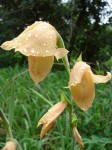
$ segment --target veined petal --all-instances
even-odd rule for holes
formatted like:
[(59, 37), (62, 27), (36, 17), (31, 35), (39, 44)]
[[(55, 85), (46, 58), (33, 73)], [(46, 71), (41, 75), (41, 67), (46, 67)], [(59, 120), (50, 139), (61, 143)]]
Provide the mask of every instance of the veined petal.
[(73, 86), (70, 87), (71, 92), (74, 100), (76, 104), (77, 104), (79, 108), (85, 111), (90, 107), (92, 106), (92, 103), (95, 96), (95, 91), (94, 82), (90, 72), (87, 70), (83, 73), (83, 75), (79, 84), (78, 82), (77, 85)]
[(60, 59), (67, 55), (69, 51), (64, 48), (59, 48), (55, 50), (55, 52), (54, 56), (58, 59)]
[(81, 62), (77, 62), (74, 66), (70, 73), (69, 87), (72, 86), (74, 86), (81, 82), (82, 77), (86, 70), (90, 70), (90, 66), (84, 62), (82, 60)]
[(64, 110), (67, 104), (67, 103), (62, 101), (56, 104), (51, 108), (50, 108), (46, 114), (39, 120), (37, 127), (41, 125), (42, 123), (43, 125), (41, 132), (40, 137), (41, 138), (42, 138), (48, 130), (52, 127), (56, 120)]
[(94, 83), (104, 83), (108, 82), (111, 78), (111, 73), (109, 72), (108, 71), (106, 76), (100, 75), (94, 75), (92, 72), (92, 78), (93, 76)]
[(73, 129), (73, 132), (76, 139), (81, 148), (84, 148), (84, 145), (81, 137), (78, 131), (76, 125)]
[(54, 56), (45, 57), (41, 57), (29, 56), (28, 58), (29, 68), (29, 72), (31, 77), (36, 84), (43, 80), (47, 75), (50, 71), (52, 67), (54, 60)]

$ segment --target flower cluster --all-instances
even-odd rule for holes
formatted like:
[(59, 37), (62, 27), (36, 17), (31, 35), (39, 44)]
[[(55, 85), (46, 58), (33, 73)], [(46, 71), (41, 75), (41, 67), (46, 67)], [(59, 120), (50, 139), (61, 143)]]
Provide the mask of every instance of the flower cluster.
[[(33, 82), (38, 83), (41, 81), (47, 76), (51, 69), (53, 65), (54, 60), (54, 56), (58, 59), (62, 58), (66, 56), (68, 52), (69, 51), (64, 48), (60, 48), (57, 43), (57, 39), (59, 35), (55, 28), (53, 26), (46, 22), (38, 21), (33, 24), (25, 29), (19, 36), (10, 41), (7, 41), (2, 44), (1, 47), (6, 50), (10, 50), (14, 48), (15, 48), (15, 51), (19, 51), (20, 52), (24, 55), (28, 57), (29, 71), (31, 78), (35, 81)], [(85, 111), (90, 107), (92, 106), (93, 101), (95, 97), (95, 84), (93, 83), (105, 83), (111, 79), (111, 75), (108, 71), (106, 76), (98, 75), (94, 75), (90, 67), (86, 62), (80, 61), (73, 66), (73, 68), (70, 73), (68, 87), (71, 93), (73, 100), (79, 108)], [(43, 137), (48, 130), (52, 127), (56, 120), (61, 114), (64, 110), (67, 107), (68, 103), (64, 101), (60, 101), (51, 108), (48, 111), (39, 121), (37, 126), (43, 125), (40, 136), (40, 138), (44, 138)], [(82, 149), (84, 146), (81, 137), (77, 129), (76, 125), (75, 123), (73, 130), (74, 135), (80, 146)], [(14, 146), (14, 144), (10, 142), (11, 143), (7, 143), (5, 147), (7, 148), (9, 144), (13, 146)]]

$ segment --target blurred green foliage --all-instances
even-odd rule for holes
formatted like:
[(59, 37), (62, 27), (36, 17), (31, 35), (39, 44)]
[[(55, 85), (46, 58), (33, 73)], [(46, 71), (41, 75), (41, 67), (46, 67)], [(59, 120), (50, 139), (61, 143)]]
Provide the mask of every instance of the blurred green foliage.
[[(36, 21), (42, 20), (43, 21), (47, 21), (54, 26), (55, 26), (58, 31), (62, 36), (65, 42), (66, 47), (69, 51), (69, 60), (71, 57), (75, 58), (82, 52), (83, 56), (83, 60), (94, 63), (98, 61), (103, 63), (109, 59), (112, 54), (112, 27), (112, 19), (110, 16), (108, 24), (104, 24), (101, 20), (102, 17), (107, 17), (111, 12), (105, 9), (108, 5), (107, 0), (91, 0), (93, 1), (85, 0), (68, 0), (66, 3), (61, 0), (5, 0), (1, 0), (0, 3), (0, 44), (1, 44), (5, 41), (10, 40), (14, 38), (20, 34), (28, 25), (30, 25)], [(16, 62), (23, 64), (25, 58), (20, 54), (16, 54), (12, 52), (4, 52), (4, 50), (0, 49), (0, 67), (12, 65)], [(21, 61), (20, 59), (21, 56)]]
[[(63, 87), (68, 86), (68, 77), (67, 72), (63, 71), (52, 72), (39, 84), (35, 85), (29, 76), (28, 72), (22, 75), (11, 82), (10, 82), (9, 86), (6, 86), (13, 77), (22, 72), (26, 70), (26, 67), (22, 67), (15, 66), (14, 68), (10, 67), (1, 69), (0, 74), (0, 105), (8, 117), (9, 105), (10, 100), (14, 99), (14, 116), (12, 126), (13, 133), (15, 138), (19, 141), (21, 145), (23, 150), (71, 150), (73, 149), (71, 142), (71, 137), (69, 127), (69, 123), (68, 112), (65, 110), (61, 116), (57, 120), (55, 124), (51, 130), (47, 133), (44, 139), (40, 140), (39, 137), (41, 126), (37, 129), (36, 127), (39, 120), (48, 110), (51, 107), (47, 101), (53, 104), (55, 104), (60, 101), (60, 95), (62, 89), (70, 100), (71, 95), (69, 90)], [(77, 107), (74, 102), (74, 112), (78, 119), (78, 129), (81, 135), (85, 145), (85, 150), (111, 150), (112, 148), (112, 94), (111, 89), (112, 85), (112, 81), (110, 81), (106, 84), (100, 84), (96, 85), (96, 94), (94, 102), (92, 107), (88, 111), (84, 112)], [(0, 150), (5, 143), (6, 136), (5, 132), (0, 134)], [(76, 141), (75, 142), (74, 150), (78, 150), (80, 149)], [(0, 128), (4, 129), (4, 127), (0, 124)], [(13, 88), (13, 93), (12, 91)]]

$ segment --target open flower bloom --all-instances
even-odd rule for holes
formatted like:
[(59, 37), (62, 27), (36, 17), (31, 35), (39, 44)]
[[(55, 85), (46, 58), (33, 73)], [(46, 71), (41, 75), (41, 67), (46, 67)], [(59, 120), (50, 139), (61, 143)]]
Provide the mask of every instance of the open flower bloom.
[(54, 27), (48, 23), (46, 22), (38, 21), (33, 24), (25, 29), (19, 36), (10, 41), (7, 41), (2, 44), (1, 47), (2, 48), (6, 50), (10, 50), (14, 48), (15, 48), (15, 51), (19, 51), (20, 52), (26, 56), (28, 56), (29, 70), (30, 75), (32, 79), (33, 79), (35, 83), (38, 83), (43, 80), (50, 71), (52, 67), (54, 60), (54, 56), (58, 59), (63, 58), (68, 52), (66, 49), (62, 48), (57, 48), (56, 42), (57, 44), (57, 39), (58, 33)]
[(71, 69), (69, 84), (69, 88), (71, 91), (73, 98), (75, 102), (78, 106), (80, 108), (83, 110), (87, 110), (88, 108), (92, 106), (92, 103), (95, 96), (95, 87), (94, 83), (105, 83), (109, 80), (111, 79), (111, 73), (107, 72), (107, 75), (105, 76), (99, 75), (95, 75), (93, 74), (89, 65), (82, 61), (81, 62), (77, 62), (74, 66), (72, 70)]
[(7, 142), (5, 146), (2, 150), (16, 150), (16, 144), (12, 141), (8, 141), (10, 142)]
[(37, 127), (41, 125), (43, 125), (40, 136), (40, 138), (42, 138), (48, 130), (52, 127), (56, 120), (64, 110), (67, 105), (67, 103), (62, 101), (56, 104), (51, 108), (50, 108), (46, 114), (39, 120)]
[(76, 139), (76, 140), (80, 146), (80, 148), (84, 148), (84, 145), (81, 137), (78, 131), (76, 126), (74, 126), (73, 131), (74, 135)]

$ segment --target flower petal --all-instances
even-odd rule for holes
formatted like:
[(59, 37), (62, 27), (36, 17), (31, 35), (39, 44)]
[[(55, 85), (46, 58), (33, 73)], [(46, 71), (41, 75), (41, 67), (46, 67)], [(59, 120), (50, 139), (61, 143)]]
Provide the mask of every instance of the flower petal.
[(19, 51), (23, 54), (27, 56), (41, 56), (39, 57), (46, 56), (53, 56), (55, 51), (56, 45), (57, 36), (57, 32), (55, 28), (51, 25), (49, 23), (40, 21), (41, 22), (36, 22), (30, 26), (25, 29), (19, 36), (11, 41), (6, 41), (8, 42), (3, 43), (1, 47), (6, 50), (9, 49), (11, 49), (15, 47), (15, 51)]
[(108, 71), (106, 76), (100, 75), (94, 75), (92, 72), (93, 80), (94, 78), (94, 83), (104, 83), (108, 82), (111, 78), (111, 73), (109, 72)]
[(84, 145), (81, 137), (78, 131), (76, 125), (73, 129), (73, 132), (75, 137), (77, 141), (80, 146), (80, 148), (84, 148)]
[(73, 98), (75, 102), (78, 106), (79, 108), (85, 111), (90, 107), (92, 106), (92, 103), (95, 96), (95, 91), (94, 82), (92, 77), (90, 71), (86, 70), (83, 75), (81, 79), (81, 82), (74, 86), (71, 86), (70, 88)]
[(50, 108), (46, 114), (42, 117), (38, 123), (37, 127), (41, 125), (42, 123), (43, 125), (41, 132), (40, 137), (41, 138), (42, 138), (48, 130), (52, 127), (56, 120), (59, 116), (64, 110), (67, 104), (67, 103), (62, 101), (56, 104), (51, 108)]
[(35, 83), (38, 83), (44, 79), (50, 71), (52, 67), (54, 60), (54, 56), (44, 57), (40, 57), (30, 56), (28, 57), (29, 67), (29, 72), (31, 77)]
[(84, 62), (82, 60), (81, 62), (77, 62), (74, 66), (70, 73), (69, 87), (72, 86), (74, 86), (81, 82), (82, 77), (84, 73), (86, 70), (90, 70), (90, 66)]
[(59, 48), (55, 50), (55, 52), (54, 56), (58, 59), (60, 59), (67, 55), (69, 51), (64, 48)]
[(5, 146), (2, 150), (16, 150), (16, 144), (12, 141), (8, 141), (10, 142), (7, 142)]

